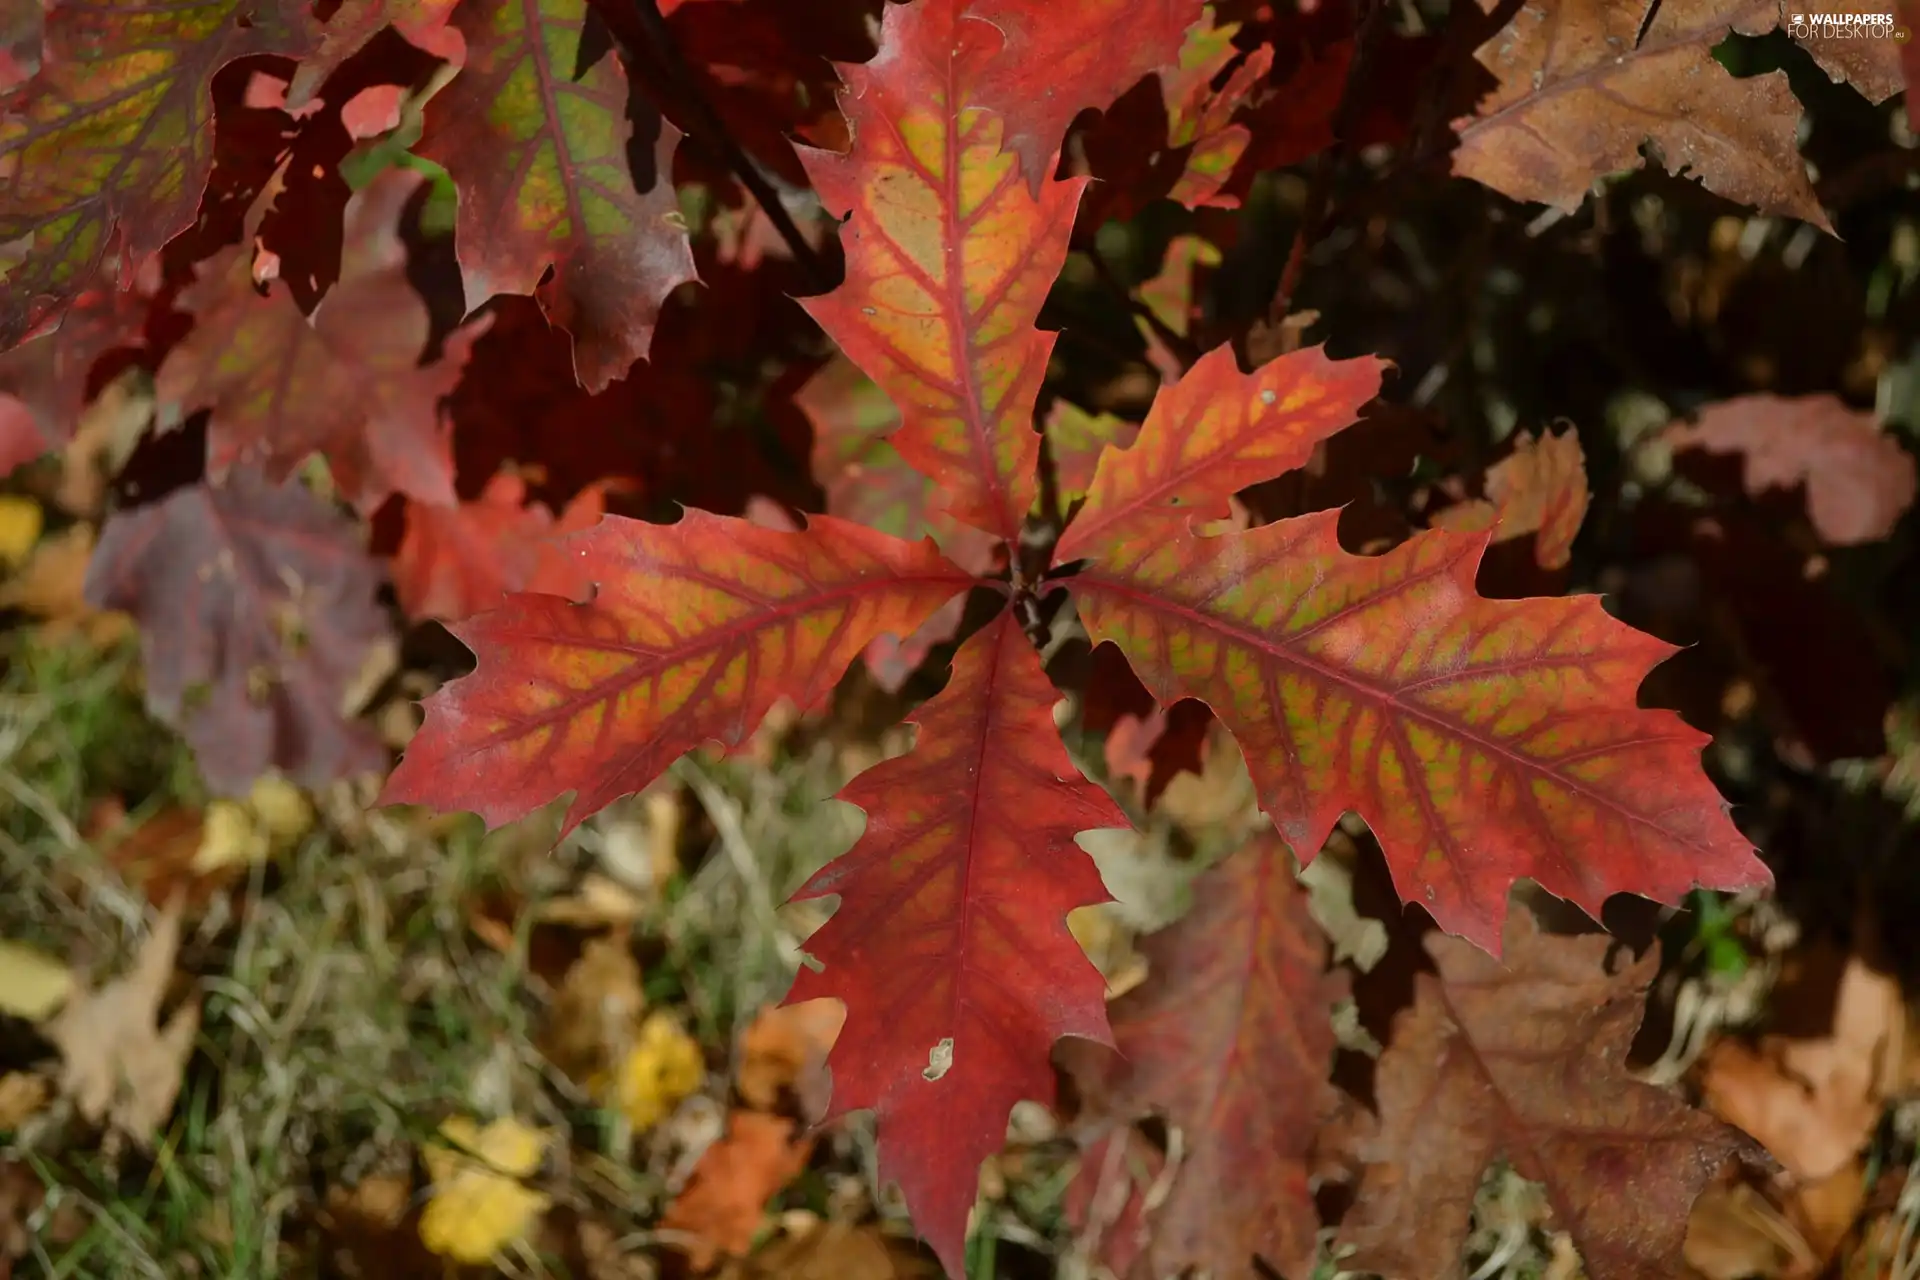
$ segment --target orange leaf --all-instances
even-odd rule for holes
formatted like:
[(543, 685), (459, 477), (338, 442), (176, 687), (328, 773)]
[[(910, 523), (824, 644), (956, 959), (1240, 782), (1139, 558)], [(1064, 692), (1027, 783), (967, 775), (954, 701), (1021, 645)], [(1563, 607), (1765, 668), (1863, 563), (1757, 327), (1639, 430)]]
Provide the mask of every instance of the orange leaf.
[(1378, 390), (1384, 362), (1371, 357), (1334, 362), (1318, 347), (1281, 355), (1250, 376), (1239, 372), (1231, 347), (1221, 346), (1205, 354), (1180, 381), (1162, 390), (1131, 448), (1102, 453), (1085, 505), (1067, 528), (1056, 550), (1056, 562), (1064, 563), (1098, 553), (1108, 540), (1133, 536), (1169, 519), (1214, 520), (1230, 516), (1228, 499), (1238, 491), (1305, 463), (1316, 444), (1349, 425)]
[(1539, 436), (1522, 431), (1515, 439), (1513, 453), (1493, 465), (1486, 474), (1486, 501), (1468, 501), (1442, 510), (1433, 517), (1434, 526), (1461, 532), (1493, 531), (1496, 542), (1536, 533), (1535, 560), (1542, 569), (1564, 569), (1589, 503), (1584, 458), (1576, 432)]
[(406, 530), (391, 567), (401, 607), (410, 617), (456, 620), (497, 605), (512, 591), (526, 590), (581, 599), (591, 590), (560, 550), (555, 539), (569, 532), (590, 528), (604, 512), (605, 495), (601, 486), (590, 486), (577, 495), (557, 521), (543, 504), (526, 502), (526, 484), (519, 475), (503, 471), (494, 475), (478, 499), (451, 508), (414, 502), (406, 506)]
[(853, 216), (840, 233), (847, 260), (846, 280), (837, 290), (802, 305), (901, 409), (903, 423), (887, 440), (907, 463), (939, 484), (951, 517), (1012, 542), (1034, 500), (1038, 446), (1031, 415), (1055, 337), (1032, 324), (1064, 261), (1083, 179), (1041, 182), (1037, 196), (1021, 181), (1015, 155), (1003, 145), (1004, 118), (970, 106), (983, 80), (1003, 68), (1000, 32), (955, 0), (888, 6), (878, 55), (868, 64), (841, 68), (847, 87), (841, 99), (855, 140), (850, 153), (804, 152), (808, 172), (828, 210)]
[(1638, 684), (1673, 647), (1611, 619), (1596, 598), (1489, 600), (1476, 596), (1473, 583), (1487, 537), (1432, 530), (1379, 557), (1354, 557), (1337, 545), (1337, 512), (1324, 512), (1208, 539), (1164, 521), (1152, 536), (1107, 543), (1104, 558), (1068, 581), (1091, 638), (1118, 644), (1147, 688), (1163, 703), (1190, 696), (1207, 702), (1240, 742), (1265, 811), (1303, 861), (1312, 860), (1344, 810), (1357, 811), (1378, 837), (1402, 897), (1422, 902), (1443, 928), (1494, 949), (1513, 881), (1528, 877), (1598, 916), (1609, 894), (1633, 891), (1671, 904), (1697, 884), (1730, 889), (1767, 884), (1771, 876), (1727, 817), (1726, 806), (1698, 766), (1704, 736), (1670, 712), (1637, 707)]
[(1004, 34), (1004, 50), (972, 86), (968, 104), (981, 106), (1006, 121), (1005, 147), (1018, 155), (1029, 181), (1036, 190), (1050, 172), (1068, 125), (1085, 108), (1104, 108), (1146, 75), (1177, 63), (1186, 31), (1203, 16), (1202, 0), (974, 0), (968, 14)]
[(796, 1138), (792, 1119), (737, 1109), (729, 1118), (727, 1134), (704, 1151), (687, 1186), (668, 1207), (661, 1227), (693, 1236), (686, 1249), (695, 1272), (709, 1271), (726, 1255), (741, 1256), (749, 1252), (765, 1214), (766, 1202), (804, 1169), (813, 1144), (810, 1138)]

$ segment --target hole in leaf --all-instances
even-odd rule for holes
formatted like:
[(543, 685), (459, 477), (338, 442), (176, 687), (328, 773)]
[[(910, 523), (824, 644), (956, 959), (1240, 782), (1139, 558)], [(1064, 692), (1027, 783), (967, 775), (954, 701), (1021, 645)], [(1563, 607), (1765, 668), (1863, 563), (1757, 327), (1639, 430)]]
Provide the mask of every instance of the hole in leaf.
[(954, 1055), (954, 1041), (952, 1037), (944, 1037), (931, 1050), (929, 1056), (929, 1064), (923, 1071), (923, 1077), (931, 1083), (940, 1080), (952, 1068)]

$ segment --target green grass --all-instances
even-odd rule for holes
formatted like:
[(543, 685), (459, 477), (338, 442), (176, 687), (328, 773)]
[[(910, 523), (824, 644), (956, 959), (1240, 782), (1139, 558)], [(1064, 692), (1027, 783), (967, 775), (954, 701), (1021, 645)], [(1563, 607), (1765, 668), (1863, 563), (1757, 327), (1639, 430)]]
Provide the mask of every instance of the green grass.
[[(511, 1115), (553, 1131), (566, 1154), (543, 1174), (558, 1200), (615, 1222), (626, 1236), (643, 1239), (667, 1199), (666, 1175), (679, 1154), (663, 1135), (635, 1144), (625, 1126), (549, 1065), (535, 1048), (548, 987), (527, 968), (534, 912), (590, 868), (606, 868), (644, 820), (642, 801), (621, 802), (554, 850), (557, 809), (486, 836), (477, 821), (370, 808), (371, 779), (316, 796), (321, 821), (294, 849), (250, 870), (234, 911), (217, 906), (189, 921), (178, 966), (196, 978), (204, 1019), (178, 1106), (153, 1151), (102, 1139), (59, 1101), (0, 1139), (0, 1162), (23, 1162), (49, 1190), (32, 1253), (17, 1264), (16, 1276), (246, 1280), (314, 1274), (313, 1225), (327, 1189), (413, 1166), (417, 1149), (448, 1114)], [(189, 750), (142, 710), (136, 649), (41, 648), (18, 629), (0, 640), (0, 935), (81, 964), (97, 983), (122, 971), (144, 931), (147, 906), (82, 834), (89, 806), (105, 795), (121, 796), (136, 818), (206, 801)], [(781, 911), (777, 904), (858, 830), (857, 811), (823, 801), (843, 781), (842, 755), (825, 742), (776, 751), (768, 762), (686, 760), (663, 785), (684, 795), (684, 861), (638, 929), (649, 1004), (676, 1007), (708, 1051), (713, 1094), (723, 1089), (731, 1042), (761, 1005), (782, 996), (815, 910)], [(505, 956), (476, 940), (468, 919), (477, 902), (518, 902), (515, 949)], [(50, 1069), (51, 1049), (30, 1036), (0, 1070)], [(829, 1144), (870, 1167), (871, 1153), (855, 1128)], [(566, 1274), (555, 1262), (531, 1259), (528, 1274)]]

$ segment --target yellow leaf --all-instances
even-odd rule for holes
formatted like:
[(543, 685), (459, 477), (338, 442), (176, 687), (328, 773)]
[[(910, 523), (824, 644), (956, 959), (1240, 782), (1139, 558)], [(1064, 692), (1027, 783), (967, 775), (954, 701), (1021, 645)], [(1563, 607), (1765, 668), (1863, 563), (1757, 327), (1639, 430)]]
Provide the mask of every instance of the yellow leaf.
[(190, 865), (194, 872), (205, 874), (230, 866), (242, 866), (264, 860), (270, 850), (268, 834), (258, 826), (246, 806), (232, 800), (214, 800), (205, 811), (202, 839)]
[(42, 531), (44, 518), (40, 505), (31, 498), (17, 495), (0, 495), (0, 562), (10, 566), (23, 562), (39, 540)]
[(699, 1047), (668, 1014), (657, 1013), (647, 1017), (634, 1046), (620, 1069), (618, 1084), (618, 1106), (637, 1131), (647, 1130), (664, 1118), (677, 1103), (697, 1090), (704, 1079), (704, 1063)]
[(42, 1108), (48, 1099), (50, 1089), (44, 1077), (24, 1072), (9, 1072), (0, 1075), (0, 1132), (12, 1131)]
[(73, 975), (66, 965), (34, 949), (15, 943), (0, 941), (0, 1012), (37, 1022), (51, 1015), (70, 995), (75, 985)]
[(246, 804), (274, 847), (288, 847), (305, 835), (313, 826), (315, 819), (314, 809), (307, 797), (296, 785), (278, 774), (267, 774), (259, 778), (253, 786)]
[(485, 1262), (510, 1244), (525, 1237), (551, 1202), (548, 1196), (525, 1187), (517, 1180), (532, 1175), (543, 1159), (550, 1135), (509, 1117), (491, 1122), (482, 1130), (466, 1117), (451, 1117), (439, 1129), (451, 1145), (430, 1144), (421, 1151), (434, 1185), (419, 1226), (421, 1241), (431, 1252), (468, 1265)]

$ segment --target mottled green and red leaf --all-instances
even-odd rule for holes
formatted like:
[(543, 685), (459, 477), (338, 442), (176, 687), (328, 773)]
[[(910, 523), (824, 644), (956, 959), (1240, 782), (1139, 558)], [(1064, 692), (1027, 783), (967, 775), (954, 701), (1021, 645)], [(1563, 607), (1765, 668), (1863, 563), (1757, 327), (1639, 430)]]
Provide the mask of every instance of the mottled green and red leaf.
[(1101, 559), (1070, 581), (1081, 617), (1094, 640), (1114, 640), (1156, 699), (1195, 697), (1207, 703), (1240, 741), (1264, 808), (1303, 861), (1314, 857), (1344, 810), (1358, 812), (1379, 839), (1401, 896), (1423, 904), (1443, 928), (1494, 949), (1513, 882), (1529, 877), (1597, 917), (1608, 895), (1626, 891), (1673, 903), (1696, 885), (1736, 890), (1770, 881), (1698, 763), (1706, 737), (1669, 712), (1637, 706), (1640, 681), (1673, 648), (1610, 618), (1596, 597), (1488, 601), (1473, 588), (1486, 536), (1430, 531), (1379, 557), (1355, 557), (1338, 546), (1336, 512), (1324, 512), (1212, 538), (1163, 520), (1152, 535), (1106, 541)]
[(180, 0), (169, 4), (129, 5), (122, 0), (64, 0), (46, 16), (44, 67), (0, 101), (0, 178), (9, 188), (0, 208), (0, 243), (22, 251), (21, 261), (5, 274), (0, 304), (0, 347), (10, 346), (67, 308), (118, 242), (137, 263), (191, 224), (214, 160), (212, 77), (226, 63), (249, 54), (303, 55), (313, 47), (310, 25), (293, 7), (239, 0)]
[(611, 516), (560, 544), (597, 591), (586, 604), (544, 594), (513, 594), (501, 606), (450, 627), (477, 655), (478, 668), (429, 699), (425, 723), (389, 780), (382, 801), (478, 811), (492, 827), (520, 818), (571, 790), (567, 829), (621, 796), (640, 790), (684, 753), (711, 741), (738, 747), (782, 697), (810, 708), (830, 693), (848, 664), (879, 634), (906, 635), (975, 579), (940, 556), (931, 542), (912, 544), (824, 515), (799, 532), (782, 532), (694, 510), (670, 526)]
[(847, 261), (846, 280), (837, 290), (804, 303), (812, 315), (902, 411), (901, 425), (887, 440), (906, 462), (939, 485), (952, 518), (1011, 542), (1037, 492), (1038, 441), (1031, 415), (1055, 337), (1032, 326), (1062, 264), (1083, 180), (1042, 182), (1036, 196), (1020, 178), (1015, 156), (1002, 145), (1003, 118), (967, 105), (1001, 50), (999, 33), (955, 0), (888, 7), (878, 55), (868, 64), (841, 68), (847, 85), (841, 99), (855, 140), (848, 155), (808, 151), (802, 158), (827, 209), (852, 216), (840, 234)]
[(1317, 347), (1273, 359), (1251, 376), (1239, 372), (1232, 349), (1222, 346), (1206, 354), (1178, 382), (1162, 391), (1132, 446), (1102, 454), (1084, 505), (1061, 539), (1055, 556), (1062, 564), (1098, 552), (1109, 540), (1133, 538), (1168, 522), (1223, 519), (1231, 514), (1228, 501), (1235, 492), (1304, 464), (1315, 445), (1350, 424), (1378, 390), (1385, 362), (1369, 356), (1335, 362)]
[(550, 319), (573, 336), (576, 376), (591, 391), (600, 391), (647, 353), (665, 295), (696, 275), (670, 174), (678, 131), (641, 103), (637, 123), (629, 117), (630, 84), (617, 58), (608, 54), (579, 72), (586, 0), (464, 0), (451, 24), (466, 41), (466, 61), (459, 74), (427, 104), (419, 153), (445, 166), (460, 191), (455, 242), (469, 309), (500, 293), (536, 294)]

